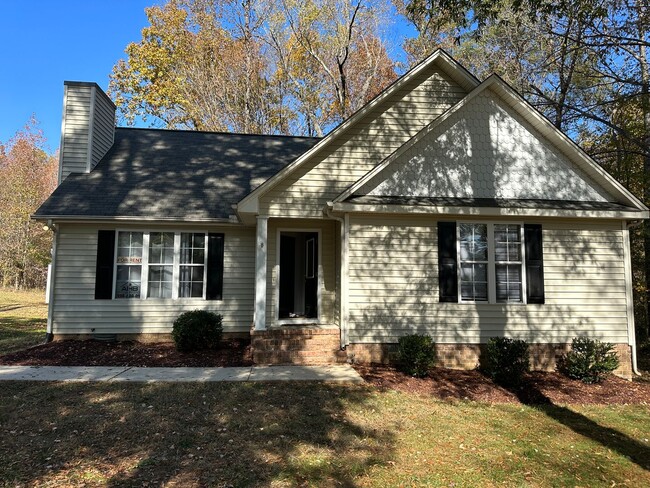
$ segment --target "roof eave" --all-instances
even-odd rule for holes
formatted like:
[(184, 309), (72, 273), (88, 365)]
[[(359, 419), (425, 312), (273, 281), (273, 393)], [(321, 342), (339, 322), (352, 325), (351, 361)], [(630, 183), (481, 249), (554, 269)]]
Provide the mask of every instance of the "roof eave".
[(587, 210), (565, 209), (531, 208), (503, 207), (477, 207), (436, 205), (424, 206), (377, 204), (362, 204), (346, 202), (329, 202), (328, 205), (333, 212), (341, 214), (352, 213), (425, 215), (438, 215), (466, 217), (530, 217), (549, 218), (590, 218), (624, 220), (644, 220), (650, 218), (650, 212), (646, 210)]
[(34, 214), (29, 217), (36, 221), (69, 222), (72, 223), (95, 223), (99, 222), (104, 223), (108, 222), (125, 223), (145, 223), (149, 224), (156, 223), (162, 223), (179, 225), (216, 224), (241, 225), (237, 217), (229, 218), (199, 218), (177, 217), (159, 217), (137, 216), (90, 216), (68, 215), (58, 215)]

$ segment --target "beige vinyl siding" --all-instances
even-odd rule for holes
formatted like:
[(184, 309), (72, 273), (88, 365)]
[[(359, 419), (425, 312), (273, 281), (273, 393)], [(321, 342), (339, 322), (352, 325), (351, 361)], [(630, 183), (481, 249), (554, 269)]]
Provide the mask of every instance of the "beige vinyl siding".
[(141, 226), (121, 226), (120, 229), (142, 231), (161, 230), (191, 232), (221, 232), (225, 233), (223, 300), (184, 299), (135, 299), (95, 300), (95, 274), (98, 230), (111, 227), (79, 224), (61, 224), (58, 228), (59, 233), (55, 274), (54, 279), (53, 334), (127, 333), (169, 333), (174, 319), (183, 311), (198, 309), (209, 310), (223, 314), (224, 331), (248, 331), (251, 325), (254, 306), (254, 229), (241, 227), (164, 227), (148, 228)]
[(85, 172), (87, 168), (89, 129), (88, 124), (92, 96), (91, 87), (79, 86), (65, 86), (64, 107), (64, 118), (62, 139), (63, 143), (60, 158), (63, 163), (60, 173), (61, 182), (71, 173)]
[(96, 89), (95, 92), (94, 118), (92, 125), (92, 140), (91, 169), (95, 167), (96, 165), (113, 144), (114, 137), (115, 115), (115, 109), (105, 94)]
[(546, 303), (542, 305), (498, 304), (438, 303), (438, 286), (437, 221), (425, 218), (385, 218), (368, 216), (351, 218), (350, 240), (349, 299), (350, 343), (396, 342), (399, 336), (417, 332), (430, 334), (439, 343), (484, 343), (491, 336), (505, 336), (522, 338), (530, 342), (564, 343), (581, 334), (616, 343), (627, 343), (627, 313), (624, 268), (623, 237), (619, 222), (591, 221), (536, 221), (542, 223)]
[(279, 296), (279, 265), (277, 257), (278, 253), (279, 229), (295, 230), (320, 231), (319, 252), (320, 256), (319, 271), (319, 278), (321, 298), (321, 308), (319, 312), (320, 323), (324, 325), (338, 325), (336, 298), (336, 269), (338, 261), (336, 257), (337, 246), (336, 242), (335, 221), (315, 220), (269, 219), (268, 225), (267, 278), (267, 289), (266, 306), (267, 328), (276, 325), (278, 317), (277, 305)]
[(414, 135), (423, 127), (460, 100), (466, 93), (462, 88), (441, 71), (432, 67), (412, 80), (357, 123), (264, 195), (260, 202), (260, 214), (269, 216), (288, 217), (322, 218), (322, 212), (326, 202), (336, 197)]

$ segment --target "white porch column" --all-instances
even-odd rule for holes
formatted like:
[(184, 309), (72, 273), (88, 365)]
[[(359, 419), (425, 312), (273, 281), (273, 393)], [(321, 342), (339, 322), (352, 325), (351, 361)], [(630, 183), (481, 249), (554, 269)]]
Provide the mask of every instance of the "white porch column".
[(267, 241), (268, 217), (262, 217), (258, 216), (256, 230), (256, 257), (255, 261), (256, 275), (254, 326), (255, 330), (266, 330), (266, 296), (267, 274)]
[(340, 291), (341, 295), (340, 299), (341, 315), (340, 319), (341, 333), (341, 346), (344, 347), (349, 344), (349, 336), (348, 338), (349, 327), (348, 323), (349, 319), (349, 267), (349, 233), (350, 227), (349, 214), (345, 213), (340, 229), (341, 231), (341, 284)]

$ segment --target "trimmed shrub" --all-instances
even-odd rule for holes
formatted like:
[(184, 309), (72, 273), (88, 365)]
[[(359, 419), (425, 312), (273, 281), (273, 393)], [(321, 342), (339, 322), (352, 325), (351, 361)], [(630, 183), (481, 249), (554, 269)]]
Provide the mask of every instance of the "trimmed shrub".
[(528, 372), (530, 368), (529, 363), (529, 345), (523, 340), (500, 337), (494, 337), (489, 339), (484, 353), (481, 358), (480, 364), (481, 370), (491, 377), (495, 382), (504, 386), (518, 386), (522, 381), (524, 373)]
[(612, 372), (619, 366), (620, 362), (617, 354), (614, 349), (614, 345), (610, 343), (605, 343), (592, 339), (579, 337), (572, 340), (572, 346), (570, 351), (563, 355), (558, 365), (558, 369), (569, 378), (576, 379), (588, 384), (600, 382), (605, 375)]
[(177, 350), (187, 352), (203, 349), (218, 348), (222, 335), (222, 315), (211, 312), (202, 310), (193, 310), (181, 314), (173, 323), (172, 337), (176, 345)]
[(397, 359), (398, 370), (415, 377), (425, 377), (433, 366), (436, 360), (435, 344), (430, 336), (414, 334), (401, 337), (398, 342)]

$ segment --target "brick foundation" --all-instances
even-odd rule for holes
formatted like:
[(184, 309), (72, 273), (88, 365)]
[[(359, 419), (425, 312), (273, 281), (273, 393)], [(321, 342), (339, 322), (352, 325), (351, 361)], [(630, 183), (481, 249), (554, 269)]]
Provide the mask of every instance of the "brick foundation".
[(340, 351), (340, 330), (336, 328), (298, 327), (291, 326), (261, 331), (251, 330), (251, 341), (254, 364), (293, 364), (310, 365), (344, 363), (348, 360), (345, 351)]
[[(437, 365), (452, 369), (474, 369), (479, 365), (480, 355), (484, 345), (476, 344), (436, 344), (437, 360)], [(388, 364), (395, 361), (396, 356), (397, 344), (350, 344), (346, 349), (349, 360), (356, 363), (367, 364), (371, 363)], [(536, 343), (530, 345), (530, 364), (532, 370), (549, 371), (554, 371), (560, 357), (570, 349), (570, 344), (544, 344)], [(625, 379), (632, 379), (631, 356), (631, 347), (626, 344), (616, 344), (615, 349), (619, 356), (621, 366), (613, 373)]]

